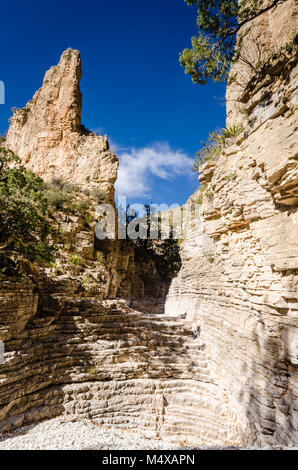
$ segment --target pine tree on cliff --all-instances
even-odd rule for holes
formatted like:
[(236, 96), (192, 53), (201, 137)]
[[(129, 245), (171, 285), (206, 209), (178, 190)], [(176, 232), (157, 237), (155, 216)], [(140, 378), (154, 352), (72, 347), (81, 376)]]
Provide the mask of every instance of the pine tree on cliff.
[[(185, 74), (190, 74), (194, 83), (204, 84), (211, 80), (218, 82), (227, 80), (230, 65), (232, 61), (237, 61), (241, 52), (241, 32), (244, 26), (257, 17), (287, 0), (272, 0), (264, 2), (263, 0), (185, 0), (186, 3), (191, 6), (197, 5), (198, 14), (197, 19), (197, 23), (199, 30), (198, 36), (192, 37), (192, 49), (185, 49), (180, 56), (180, 63), (185, 69)], [(236, 42), (237, 33), (238, 37)]]

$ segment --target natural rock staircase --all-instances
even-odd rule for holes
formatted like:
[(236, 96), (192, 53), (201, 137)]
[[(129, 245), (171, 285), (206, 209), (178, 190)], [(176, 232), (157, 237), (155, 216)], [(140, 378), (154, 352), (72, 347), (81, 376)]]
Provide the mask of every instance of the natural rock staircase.
[[(135, 428), (146, 436), (156, 436), (182, 444), (209, 445), (221, 445), (238, 440), (237, 422), (224, 395), (212, 378), (204, 352), (204, 344), (192, 329), (191, 324), (180, 318), (158, 314), (143, 313), (129, 307), (129, 303), (123, 300), (100, 300), (96, 297), (83, 298), (80, 294), (66, 293), (57, 286), (24, 329), (16, 334), (15, 338), (6, 343), (7, 358), (6, 363), (0, 366), (0, 427), (2, 431), (12, 429), (21, 425), (62, 414), (71, 418), (78, 417), (90, 418), (103, 426), (129, 428)], [(150, 311), (151, 299), (145, 310)]]

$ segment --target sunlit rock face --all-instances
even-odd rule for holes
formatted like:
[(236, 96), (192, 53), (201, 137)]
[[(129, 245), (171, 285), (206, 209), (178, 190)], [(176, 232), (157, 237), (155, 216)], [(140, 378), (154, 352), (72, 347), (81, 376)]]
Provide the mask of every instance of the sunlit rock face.
[(46, 72), (42, 86), (24, 108), (15, 110), (11, 119), (6, 141), (7, 147), (17, 154), (27, 166), (47, 181), (56, 176), (79, 184), (96, 185), (106, 192), (109, 199), (113, 199), (114, 185), (117, 175), (118, 161), (115, 155), (110, 152), (107, 137), (100, 136), (86, 130), (81, 124), (82, 95), (80, 90), (81, 68), (80, 52), (76, 50), (67, 49), (62, 55), (58, 65), (52, 67)]
[[(220, 387), (212, 375), (198, 327), (183, 315), (174, 317), (164, 314), (164, 305), (169, 283), (160, 277), (153, 260), (137, 253), (124, 241), (107, 241), (94, 243), (94, 232), (86, 229), (83, 217), (76, 217), (62, 210), (54, 215), (62, 230), (55, 236), (59, 251), (55, 267), (35, 267), (32, 274), (15, 277), (0, 276), (0, 338), (5, 344), (5, 363), (0, 365), (0, 432), (11, 431), (23, 425), (60, 415), (67, 419), (90, 418), (101, 426), (132, 429), (148, 437), (153, 437), (183, 445), (224, 445), (241, 443), (237, 416), (228, 396)], [(80, 265), (72, 264), (69, 257), (74, 254), (80, 256)]]

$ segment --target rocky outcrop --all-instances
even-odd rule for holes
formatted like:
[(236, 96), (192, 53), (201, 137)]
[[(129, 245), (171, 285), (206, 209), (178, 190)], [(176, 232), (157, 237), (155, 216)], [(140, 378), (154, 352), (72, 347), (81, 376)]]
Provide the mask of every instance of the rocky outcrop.
[[(297, 322), (298, 300), (297, 204), (298, 188), (297, 165), (297, 47), (294, 41), (291, 47), (272, 57), (261, 72), (247, 78), (240, 91), (232, 82), (226, 96), (237, 100), (228, 107), (228, 124), (244, 124), (244, 132), (226, 143), (219, 158), (204, 165), (199, 178), (205, 189), (203, 199), (196, 193), (190, 198), (188, 206), (203, 202), (186, 228), (181, 245), (182, 267), (177, 277), (170, 283), (161, 277), (153, 260), (144, 254), (139, 256), (133, 246), (124, 241), (95, 241), (93, 225), (81, 215), (58, 210), (53, 216), (60, 228), (54, 237), (59, 249), (55, 266), (23, 266), (23, 275), (14, 278), (2, 275), (0, 286), (0, 338), (5, 342), (6, 362), (0, 365), (0, 429), (4, 431), (61, 414), (74, 419), (79, 416), (91, 418), (100, 425), (137, 429), (139, 433), (171, 440), (179, 444), (206, 445), (255, 445), (280, 444), (285, 446), (298, 445), (297, 424)], [(47, 179), (58, 174), (73, 181), (109, 184), (111, 196), (114, 176), (107, 178), (103, 166), (106, 158), (112, 175), (116, 165), (108, 150), (103, 150), (104, 139), (79, 129), (79, 55), (74, 50), (63, 54), (58, 69), (59, 87), (51, 88), (55, 68), (48, 72), (42, 89), (29, 104), (29, 112), (15, 111), (6, 145), (21, 155), (25, 163)], [(90, 152), (100, 176), (85, 169), (87, 141), (96, 152)], [(63, 130), (62, 139), (50, 138), (49, 127)], [(290, 0), (280, 4), (274, 14), (284, 19), (284, 4), (294, 4)], [(265, 30), (273, 17), (259, 18)], [(263, 35), (285, 30), (281, 24)], [(40, 144), (45, 130), (45, 152)], [(96, 203), (90, 200), (90, 206), (94, 211)]]
[[(211, 377), (230, 398), (230, 402), (238, 420), (243, 443), (263, 446), (267, 444), (298, 445), (298, 410), (297, 406), (298, 366), (298, 252), (297, 235), (298, 231), (297, 98), (297, 45), (281, 56), (274, 56), (266, 69), (267, 75), (256, 76), (242, 91), (248, 111), (243, 121), (245, 131), (227, 143), (218, 160), (207, 162), (201, 169), (200, 182), (206, 187), (200, 211), (186, 232), (182, 247), (182, 269), (172, 284), (167, 298), (166, 313), (178, 316), (184, 313), (198, 329), (201, 340), (206, 346), (206, 358), (212, 372)], [(196, 202), (197, 194), (189, 202)]]
[(113, 200), (114, 190), (114, 185), (117, 175), (118, 161), (115, 155), (110, 152), (107, 136), (102, 137), (87, 130), (81, 124), (82, 95), (80, 90), (81, 68), (80, 52), (76, 50), (68, 49), (62, 54), (59, 64), (50, 68), (45, 75), (42, 87), (35, 94), (32, 100), (22, 109), (16, 109), (10, 121), (10, 125), (6, 140), (6, 146), (21, 158), (25, 165), (46, 180), (58, 177), (86, 186), (95, 185), (105, 191), (108, 199)]
[(224, 396), (210, 378), (208, 366), (200, 339), (193, 335), (191, 326), (182, 320), (169, 318), (163, 315), (146, 314), (133, 310), (123, 300), (101, 301), (95, 297), (82, 297), (70, 289), (66, 289), (66, 281), (54, 280), (47, 290), (47, 300), (35, 313), (25, 331), (14, 333), (12, 340), (7, 341), (6, 363), (1, 366), (1, 431), (10, 430), (21, 425), (62, 414), (66, 416), (91, 418), (100, 425), (137, 429), (145, 435), (165, 438), (183, 444), (215, 444), (220, 445), (239, 442), (236, 417), (231, 414), (228, 396)]

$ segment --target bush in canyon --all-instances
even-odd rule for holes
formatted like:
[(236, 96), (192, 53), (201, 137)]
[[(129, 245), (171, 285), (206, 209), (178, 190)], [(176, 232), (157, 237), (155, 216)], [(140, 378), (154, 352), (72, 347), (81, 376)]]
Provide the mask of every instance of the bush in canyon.
[(48, 203), (56, 209), (61, 209), (63, 208), (65, 204), (69, 202), (71, 198), (68, 195), (61, 191), (57, 190), (47, 189), (45, 192), (46, 200), (47, 198)]
[(82, 264), (82, 259), (79, 255), (75, 254), (72, 254), (69, 258), (69, 262), (72, 264), (76, 266), (78, 266)]
[(60, 178), (53, 178), (50, 182), (45, 184), (45, 191), (44, 193), (50, 206), (53, 206), (56, 210), (62, 209), (65, 205), (71, 201), (74, 190), (73, 185), (67, 182)]
[(179, 240), (170, 238), (165, 240), (160, 239), (156, 240), (152, 239), (148, 239), (144, 240), (140, 239), (132, 242), (134, 246), (137, 255), (143, 258), (147, 256), (155, 261), (156, 268), (161, 278), (168, 280), (173, 278), (179, 271), (181, 267), (180, 246)]
[(47, 217), (48, 202), (44, 193), (44, 182), (31, 171), (23, 167), (19, 158), (10, 151), (0, 146), (0, 239), (1, 243), (0, 252), (0, 256), (3, 269), (4, 269), (12, 254), (23, 257), (31, 261), (36, 259), (51, 260), (55, 249), (53, 245), (48, 242), (48, 237), (51, 231), (51, 226)]
[[(161, 278), (169, 280), (175, 276), (179, 271), (181, 267), (181, 262), (179, 240), (173, 238), (173, 227), (170, 227), (168, 238), (164, 239), (152, 239), (148, 238), (144, 239), (138, 239), (132, 242), (136, 251), (136, 254), (142, 257), (148, 256), (149, 258), (154, 260), (157, 270)], [(145, 220), (148, 232), (148, 235), (150, 232), (151, 216), (150, 207), (148, 204), (144, 204), (146, 213), (143, 219), (140, 219), (140, 223)], [(161, 222), (159, 218), (158, 227), (159, 235), (161, 234)]]
[(210, 132), (207, 141), (201, 141), (202, 148), (196, 153), (195, 161), (193, 167), (193, 171), (198, 172), (201, 166), (208, 161), (212, 161), (217, 159), (219, 157), (222, 150), (222, 141), (223, 129), (217, 129), (216, 131)]
[(92, 188), (90, 189), (85, 189), (84, 192), (87, 196), (90, 196), (95, 199), (95, 200), (98, 204), (106, 200), (107, 196), (106, 192), (101, 189), (97, 188)]

